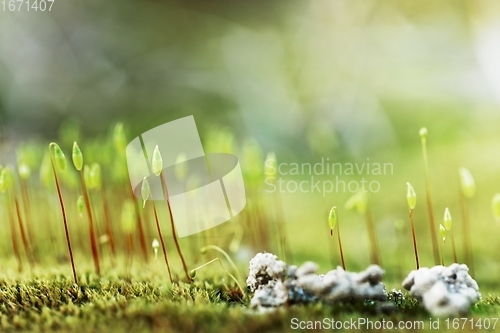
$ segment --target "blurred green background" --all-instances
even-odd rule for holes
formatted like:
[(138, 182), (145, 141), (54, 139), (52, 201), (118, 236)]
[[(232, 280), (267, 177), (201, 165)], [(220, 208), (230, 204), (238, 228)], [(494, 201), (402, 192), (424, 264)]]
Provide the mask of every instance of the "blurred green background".
[[(13, 152), (18, 143), (35, 139), (47, 141), (64, 137), (64, 128), (79, 129), (82, 137), (96, 142), (107, 135), (116, 121), (125, 122), (131, 138), (155, 126), (189, 115), (194, 115), (203, 141), (223, 127), (232, 132), (239, 143), (251, 138), (260, 145), (263, 156), (273, 150), (280, 162), (317, 162), (323, 157), (344, 163), (369, 161), (394, 164), (394, 174), (376, 178), (381, 184), (381, 191), (371, 196), (383, 259), (394, 257), (398, 242), (393, 223), (400, 218), (407, 222), (406, 181), (412, 182), (419, 198), (415, 215), (421, 251), (430, 253), (424, 196), (425, 188), (418, 130), (424, 125), (428, 128), (429, 166), (436, 222), (440, 224), (444, 207), (449, 207), (456, 221), (460, 222), (457, 171), (460, 166), (468, 167), (477, 181), (477, 196), (469, 203), (479, 278), (489, 282), (489, 270), (498, 269), (498, 230), (491, 213), (491, 197), (500, 190), (499, 156), (500, 136), (500, 1), (198, 1), (56, 1), (50, 13), (0, 11), (0, 164), (14, 162)], [(340, 192), (326, 195), (306, 193), (283, 193), (283, 204), (295, 261), (314, 259), (329, 267), (327, 214), (332, 205), (339, 206), (349, 268), (360, 268), (368, 263), (367, 245), (363, 219), (354, 212), (343, 211), (343, 204), (352, 193)], [(404, 246), (408, 270), (413, 266), (409, 233)], [(461, 242), (457, 224), (457, 245)], [(299, 181), (305, 177), (287, 177)], [(424, 266), (432, 261), (423, 259)]]
[(87, 136), (102, 134), (115, 119), (127, 120), (134, 135), (154, 126), (193, 113), (201, 130), (213, 124), (230, 126), (238, 135), (254, 137), (267, 148), (290, 154), (310, 154), (331, 148), (343, 153), (363, 155), (370, 151), (403, 148), (413, 136), (414, 129), (426, 124), (433, 130), (435, 141), (451, 141), (469, 135), (479, 128), (484, 135), (496, 132), (500, 84), (498, 14), (500, 5), (495, 1), (312, 1), (265, 1), (258, 2), (230, 1), (126, 1), (102, 3), (97, 1), (56, 1), (51, 12), (0, 12), (0, 113), (3, 140), (22, 139), (31, 136), (54, 137), (62, 121), (73, 121), (81, 125)]

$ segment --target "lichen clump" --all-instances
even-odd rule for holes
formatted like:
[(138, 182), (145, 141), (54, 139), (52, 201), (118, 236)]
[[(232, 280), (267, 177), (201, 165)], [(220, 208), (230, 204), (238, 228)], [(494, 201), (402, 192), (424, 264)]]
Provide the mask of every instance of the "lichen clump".
[(287, 304), (295, 304), (315, 302), (333, 303), (348, 300), (358, 300), (362, 301), (369, 300), (385, 301), (387, 297), (385, 287), (381, 281), (384, 271), (377, 265), (369, 266), (365, 271), (358, 273), (348, 272), (339, 267), (325, 274), (317, 275), (318, 267), (314, 262), (306, 262), (301, 266), (287, 265), (271, 253), (259, 253), (250, 261), (249, 274), (247, 285), (254, 295), (250, 303), (252, 307), (261, 309), (277, 307)]
[(417, 270), (413, 270), (403, 282), (403, 287), (409, 291), (432, 315), (439, 316), (447, 316), (462, 315), (467, 313), (472, 305), (480, 300), (481, 296), (477, 282), (468, 274), (468, 265), (455, 263), (447, 267), (439, 265), (431, 268), (421, 268)]
[(311, 262), (305, 262), (297, 271), (298, 281), (298, 285), (307, 292), (327, 303), (334, 303), (338, 301), (353, 299), (362, 301), (367, 300), (385, 301), (387, 297), (384, 284), (381, 282), (384, 272), (378, 265), (371, 265), (364, 271), (358, 273), (345, 271), (340, 266), (323, 275), (316, 275), (318, 269), (317, 265)]
[(254, 292), (261, 286), (266, 285), (271, 281), (275, 281), (280, 279), (283, 276), (286, 269), (286, 265), (282, 260), (278, 260), (277, 256), (270, 253), (259, 253), (253, 258), (252, 258), (249, 264), (249, 275), (246, 282), (251, 291)]

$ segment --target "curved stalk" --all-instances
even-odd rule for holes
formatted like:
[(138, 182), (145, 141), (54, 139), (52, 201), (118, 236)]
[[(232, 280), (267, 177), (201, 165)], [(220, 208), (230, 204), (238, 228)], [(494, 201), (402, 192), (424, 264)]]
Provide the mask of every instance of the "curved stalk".
[(229, 263), (236, 273), (236, 276), (237, 274), (239, 280), (241, 280), (241, 276), (238, 269), (237, 268), (233, 261), (227, 253), (221, 248), (217, 246), (213, 245), (209, 245), (200, 249), (201, 252), (203, 253), (210, 249), (213, 250), (214, 250), (222, 254)]
[(235, 282), (239, 289), (242, 295), (245, 296), (245, 293), (243, 289), (238, 281), (235, 276), (230, 273), (223, 265), (221, 261), (218, 257), (216, 257), (208, 262), (196, 268), (191, 270), (191, 276), (194, 276), (196, 273), (196, 271), (207, 266), (212, 263), (216, 261), (218, 261), (222, 268), (234, 282)]

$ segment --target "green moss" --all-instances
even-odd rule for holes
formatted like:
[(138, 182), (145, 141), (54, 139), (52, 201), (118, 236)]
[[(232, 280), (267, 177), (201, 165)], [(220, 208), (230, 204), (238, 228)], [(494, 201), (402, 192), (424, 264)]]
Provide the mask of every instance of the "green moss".
[[(100, 280), (92, 273), (80, 275), (81, 286), (74, 285), (72, 280), (59, 274), (37, 276), (21, 280), (0, 278), (0, 332), (19, 331), (42, 332), (50, 331), (69, 332), (184, 332), (201, 331), (224, 332), (253, 332), (290, 330), (292, 317), (301, 320), (323, 320), (323, 318), (335, 318), (335, 320), (349, 320), (353, 318), (367, 318), (373, 321), (385, 319), (397, 322), (403, 320), (419, 320), (428, 321), (429, 315), (419, 307), (415, 300), (408, 298), (390, 314), (379, 312), (377, 304), (361, 303), (345, 303), (332, 305), (316, 304), (287, 307), (264, 313), (260, 313), (248, 308), (249, 296), (242, 298), (235, 286), (227, 286), (216, 278), (201, 279), (192, 284), (182, 283), (171, 285), (165, 283), (164, 279), (155, 275), (129, 280), (112, 274), (103, 276)], [(472, 309), (472, 318), (494, 317), (500, 315), (500, 298), (496, 296), (488, 296)]]

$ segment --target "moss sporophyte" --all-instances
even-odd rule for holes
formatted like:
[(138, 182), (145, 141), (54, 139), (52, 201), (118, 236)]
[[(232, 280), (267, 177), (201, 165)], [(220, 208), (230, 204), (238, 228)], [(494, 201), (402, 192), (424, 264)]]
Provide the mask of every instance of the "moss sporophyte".
[(454, 263), (458, 263), (455, 245), (454, 237), (454, 233), (452, 227), (452, 217), (450, 212), (448, 208), (446, 208), (444, 213), (443, 222), (444, 227), (446, 231), (450, 233), (451, 246), (452, 246), (453, 259)]
[(468, 201), (475, 196), (476, 188), (475, 181), (471, 173), (467, 168), (461, 167), (458, 172), (459, 178), (459, 184), (460, 188), (459, 192), (460, 202), (462, 210), (463, 224), (462, 235), (464, 255), (465, 261), (469, 268), (472, 276), (474, 274), (474, 262), (473, 257), (471, 235), (471, 231), (469, 215), (469, 210)]
[[(160, 242), (155, 239), (153, 242), (153, 246), (155, 253), (155, 259), (157, 256), (157, 247), (161, 244), (164, 259), (167, 269), (169, 277), (171, 283), (173, 283), (173, 279), (168, 259), (167, 252), (162, 232), (160, 226), (157, 210), (154, 201), (152, 201), (153, 211), (158, 235)], [(151, 193), (149, 182), (147, 177), (144, 177), (142, 182), (141, 189), (141, 193), (143, 201), (143, 208), (145, 208), (147, 202), (150, 197)]]
[(427, 139), (428, 133), (427, 128), (424, 127), (420, 129), (419, 133), (421, 140), (423, 161), (424, 161), (425, 180), (426, 190), (426, 198), (427, 208), (429, 220), (430, 233), (435, 265), (439, 264), (439, 250), (434, 219), (433, 209), (431, 197), (430, 187), (429, 172), (427, 152)]
[(411, 227), (413, 243), (416, 266), (417, 270), (420, 268), (419, 259), (417, 247), (417, 243), (413, 218), (413, 212), (416, 206), (416, 194), (412, 186), (408, 181), (407, 183), (407, 201), (409, 213), (409, 218)]
[(368, 239), (370, 246), (370, 255), (371, 263), (377, 265), (381, 264), (377, 238), (376, 234), (374, 218), (373, 217), (371, 208), (368, 201), (368, 193), (360, 190), (348, 199), (344, 207), (349, 210), (356, 210), (360, 214), (364, 215), (366, 220), (366, 224), (368, 233)]
[(174, 222), (170, 201), (167, 184), (163, 170), (163, 160), (158, 145), (156, 145), (154, 150), (151, 164), (154, 175), (160, 178), (163, 192), (169, 214), (172, 234), (177, 251), (182, 263), (183, 268), (187, 281), (190, 282), (192, 281), (183, 255), (179, 244)]
[(88, 165), (84, 165), (84, 160), (83, 155), (76, 141), (75, 143), (74, 141), (72, 153), (72, 158), (75, 169), (79, 172), (82, 193), (84, 200), (87, 215), (89, 226), (89, 237), (92, 255), (94, 263), (95, 270), (98, 275), (100, 275), (100, 267), (99, 256), (96, 239), (94, 219), (88, 191), (87, 184), (91, 183), (90, 176), (90, 169)]
[(333, 236), (334, 230), (336, 227), (337, 229), (337, 236), (341, 261), (343, 269), (346, 270), (346, 268), (343, 251), (340, 233), (340, 229), (338, 221), (338, 217), (337, 208), (336, 206), (333, 206), (330, 211), (328, 219), (328, 221), (330, 229), (330, 235)]
[(63, 221), (65, 231), (65, 235), (69, 254), (72, 268), (73, 276), (75, 284), (78, 284), (78, 281), (75, 266), (73, 253), (71, 243), (70, 234), (68, 228), (67, 218), (59, 180), (58, 175), (56, 168), (61, 172), (66, 169), (66, 161), (65, 156), (58, 144), (54, 142), (49, 144), (49, 152), (50, 162), (53, 173), (54, 179), (56, 186), (59, 201), (61, 210), (61, 214)]

